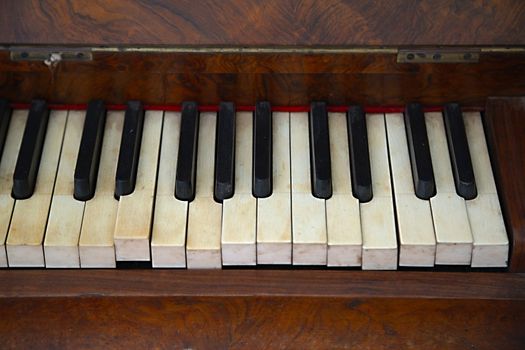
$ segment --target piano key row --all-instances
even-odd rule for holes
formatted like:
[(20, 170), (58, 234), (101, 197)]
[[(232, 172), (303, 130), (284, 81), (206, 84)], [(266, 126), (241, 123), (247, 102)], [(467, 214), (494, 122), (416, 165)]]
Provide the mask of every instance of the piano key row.
[[(462, 264), (476, 266), (506, 266), (508, 244), (479, 113), (461, 113), (459, 107), (447, 107), (448, 113), (422, 113), (419, 105), (409, 105), (405, 114), (364, 114), (359, 107), (351, 107), (347, 114), (327, 113), (324, 103), (313, 103), (311, 113), (271, 113), (269, 104), (258, 104), (254, 118), (247, 112), (236, 113), (232, 104), (222, 103), (219, 113), (198, 113), (196, 104), (184, 103), (182, 113), (147, 112), (146, 118), (139, 102), (131, 102), (126, 113), (109, 111), (107, 118), (100, 102), (90, 104), (87, 112), (52, 112), (50, 117), (42, 101), (33, 105), (32, 111), (14, 111), (11, 118), (7, 103), (1, 102), (0, 139), (5, 147), (0, 163), (1, 242), (7, 242), (0, 261), (5, 266), (90, 267), (115, 267), (115, 261), (150, 261), (158, 267), (218, 268), (222, 265), (287, 264), (307, 265), (361, 266), (365, 269), (394, 269), (398, 266), (432, 266), (436, 264)], [(17, 177), (25, 180), (19, 199), (15, 190)], [(50, 120), (47, 128), (42, 126), (46, 117)]]

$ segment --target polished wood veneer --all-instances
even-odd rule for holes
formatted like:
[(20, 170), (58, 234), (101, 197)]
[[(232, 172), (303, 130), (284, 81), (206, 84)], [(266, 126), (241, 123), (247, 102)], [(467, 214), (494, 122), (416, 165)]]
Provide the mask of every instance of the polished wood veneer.
[[(525, 187), (523, 177), (525, 170), (525, 97), (496, 98), (492, 96), (525, 96), (525, 2), (518, 0), (455, 1), (382, 0), (376, 1), (343, 0), (313, 1), (276, 0), (243, 2), (236, 0), (184, 1), (107, 1), (28, 0), (0, 2), (0, 97), (24, 104), (38, 97), (57, 104), (84, 104), (97, 97), (109, 104), (122, 104), (133, 98), (151, 105), (174, 105), (190, 99), (207, 106), (228, 100), (247, 107), (262, 99), (281, 106), (307, 105), (314, 100), (323, 100), (331, 105), (402, 106), (411, 101), (435, 107), (453, 101), (478, 109), (486, 104), (485, 125), (504, 214), (511, 241), (510, 272), (359, 271), (326, 269), (237, 269), (213, 271), (188, 270), (0, 270), (0, 348), (152, 348), (258, 348), (483, 349), (524, 349), (525, 340)], [(466, 48), (481, 50), (479, 64), (397, 64), (396, 49), (429, 47)], [(93, 50), (93, 62), (62, 62), (51, 68), (40, 62), (14, 62), (8, 57), (11, 47), (83, 47)], [(155, 49), (149, 52), (132, 51), (132, 47)], [(246, 46), (251, 52), (232, 52)]]
[(330, 348), (343, 347), (388, 348), (463, 349), (467, 347), (490, 349), (497, 344), (499, 348), (518, 349), (525, 343), (522, 325), (525, 320), (525, 274), (482, 273), (376, 272), (329, 270), (256, 270), (205, 270), (64, 270), (8, 270), (0, 271), (0, 297), (2, 348), (96, 348), (118, 343), (121, 348), (261, 348)]
[(150, 298), (146, 297), (112, 298), (85, 297), (81, 298), (54, 298), (0, 299), (2, 349), (38, 348), (85, 349), (101, 348), (182, 349), (269, 349), (280, 348), (303, 349), (349, 348), (382, 349), (522, 349), (525, 342), (522, 325), (525, 321), (525, 304), (521, 301), (351, 298), (347, 299), (290, 297), (192, 297), (176, 298), (170, 297)]
[(525, 271), (525, 184), (524, 180), (525, 168), (525, 142), (523, 138), (525, 134), (525, 97), (507, 98), (498, 98), (494, 97), (487, 100), (485, 117), (486, 127), (494, 170), (496, 175), (500, 200), (511, 242), (511, 252), (510, 267), (511, 271)]
[(0, 297), (15, 298), (40, 297), (71, 297), (94, 296), (106, 297), (169, 296), (220, 296), (229, 297), (252, 296), (335, 297), (349, 298), (354, 297), (460, 299), (521, 300), (525, 300), (525, 274), (516, 274), (481, 272), (460, 272), (356, 271), (325, 269), (279, 270), (242, 269), (220, 270), (165, 270), (161, 269), (147, 270), (8, 270), (0, 271)]
[(525, 95), (525, 52), (497, 53), (482, 52), (479, 63), (418, 64), (396, 63), (396, 53), (301, 54), (297, 53), (151, 53), (129, 52), (95, 52), (92, 62), (62, 62), (52, 69), (39, 62), (10, 61), (8, 51), (0, 51), (0, 96), (15, 102), (28, 102), (35, 97), (47, 99), (49, 103), (83, 104), (92, 99), (102, 99), (111, 104), (122, 104), (131, 99), (137, 99), (146, 104), (178, 104), (188, 99), (204, 105), (217, 104), (221, 101), (232, 101), (239, 105), (254, 105), (257, 100), (268, 100), (274, 105), (288, 106), (307, 105), (314, 100), (323, 100), (332, 105), (355, 103), (379, 106), (404, 105), (409, 101), (438, 106), (453, 100), (467, 106), (484, 106), (487, 96)]
[(461, 1), (451, 0), (429, 1), (409, 0), (376, 0), (372, 2), (355, 0), (296, 1), (292, 0), (241, 1), (235, 0), (193, 1), (172, 1), (168, 0), (146, 1), (113, 0), (109, 1), (26, 0), (22, 1), (4, 1), (0, 7), (0, 43), (11, 44), (121, 45), (244, 46), (355, 46), (364, 45), (389, 46), (412, 45), (525, 45), (525, 3), (520, 0)]

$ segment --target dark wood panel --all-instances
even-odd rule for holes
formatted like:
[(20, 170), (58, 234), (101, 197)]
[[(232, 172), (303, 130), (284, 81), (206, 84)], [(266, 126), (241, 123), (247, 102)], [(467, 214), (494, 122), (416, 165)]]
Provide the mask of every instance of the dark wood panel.
[(497, 176), (498, 189), (507, 225), (507, 229), (511, 236), (512, 253), (510, 262), (512, 271), (525, 271), (525, 183), (524, 179), (525, 171), (525, 142), (524, 138), (525, 132), (525, 97), (518, 98), (491, 98), (487, 101), (485, 117), (487, 131), (494, 169)]
[(197, 45), (235, 46), (298, 45), (313, 46), (382, 45), (525, 45), (525, 3), (520, 0), (461, 1), (451, 0), (432, 1), (406, 0), (379, 0), (373, 1), (347, 0), (303, 1), (287, 0), (241, 1), (237, 0), (185, 1), (158, 0), (154, 1), (103, 0), (79, 1), (57, 0), (26, 0), (22, 1), (1, 1), (0, 6), (0, 43), (9, 44), (128, 45)]
[(491, 273), (410, 272), (406, 271), (391, 272), (324, 270), (161, 270), (8, 270), (0, 271), (0, 297), (42, 297), (117, 296), (273, 296), (346, 297), (379, 297), (484, 299), (525, 300), (525, 274)]
[(298, 349), (351, 348), (386, 349), (522, 349), (525, 342), (523, 327), (525, 320), (525, 303), (513, 301), (474, 300), (445, 300), (346, 298), (235, 297), (205, 298), (201, 297), (121, 298), (88, 298), (0, 299), (0, 320), (1, 348), (6, 349), (56, 348), (87, 349), (99, 348), (146, 349), (160, 348), (179, 349), (275, 349), (294, 348)]
[(326, 54), (230, 54), (162, 53), (95, 53), (93, 62), (62, 62), (52, 70), (40, 62), (14, 62), (9, 60), (8, 52), (0, 52), (0, 96), (15, 102), (27, 102), (36, 97), (47, 99), (50, 103), (64, 103), (69, 104), (84, 103), (94, 98), (101, 98), (111, 104), (123, 104), (129, 99), (139, 99), (148, 104), (179, 104), (185, 100), (194, 100), (205, 105), (216, 104), (225, 100), (233, 101), (240, 105), (252, 105), (258, 100), (269, 100), (272, 104), (285, 106), (307, 105), (313, 100), (324, 100), (331, 104), (340, 105), (350, 103), (358, 103), (368, 105), (403, 105), (410, 101), (418, 101), (427, 105), (439, 105), (453, 100), (469, 106), (484, 106), (487, 96), (508, 95), (525, 95), (525, 53), (483, 53), (479, 64), (397, 64), (395, 54), (380, 53)]

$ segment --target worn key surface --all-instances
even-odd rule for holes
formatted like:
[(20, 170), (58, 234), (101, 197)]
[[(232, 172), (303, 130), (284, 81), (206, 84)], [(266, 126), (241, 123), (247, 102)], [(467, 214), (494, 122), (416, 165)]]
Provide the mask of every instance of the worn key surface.
[(119, 201), (114, 196), (115, 174), (119, 152), (120, 139), (122, 134), (124, 118), (124, 112), (118, 111), (109, 111), (107, 114), (100, 158), (100, 166), (97, 177), (97, 184), (94, 197), (86, 202), (84, 212), (79, 244), (80, 263), (82, 268), (110, 268), (116, 266), (114, 243), (114, 233)]
[(466, 201), (466, 206), (473, 238), (473, 243), (471, 267), (506, 267), (508, 263), (508, 256), (509, 244), (499, 200), (485, 137), (481, 115), (477, 112), (462, 113), (470, 150), (478, 194), (476, 198)]
[(447, 142), (447, 138), (442, 113), (425, 113), (429, 142), (436, 184), (436, 194), (430, 200), (437, 245), (435, 263), (447, 265), (467, 265), (471, 263), (472, 243), (472, 236), (464, 198), (460, 197), (456, 191)]
[(178, 152), (176, 159), (176, 170), (175, 197), (180, 200), (185, 201), (192, 201), (195, 196), (195, 191), (197, 152), (197, 147), (199, 124), (199, 114), (197, 104), (193, 102), (183, 102), (180, 125), (180, 140), (177, 146)]
[(115, 181), (115, 198), (122, 196), (131, 194), (134, 190), (135, 186), (141, 146), (142, 134), (144, 119), (144, 112), (141, 102), (137, 101), (130, 101), (127, 105), (122, 135)]
[(325, 201), (324, 199), (314, 197), (311, 190), (310, 165), (310, 161), (308, 153), (309, 146), (308, 113), (290, 113), (290, 120), (291, 177), (292, 199), (292, 217), (293, 251), (292, 261), (294, 265), (326, 265), (327, 253), (327, 245)]
[(188, 202), (177, 198), (173, 195), (178, 161), (178, 155), (181, 155), (179, 138), (183, 138), (181, 121), (184, 117), (184, 107), (182, 113), (165, 112), (162, 135), (157, 184), (152, 230), (151, 245), (152, 267), (186, 267), (186, 230), (188, 206)]
[(117, 217), (115, 227), (115, 252), (117, 261), (150, 261), (150, 233), (156, 183), (163, 115), (163, 111), (148, 111), (145, 118), (140, 150), (140, 160), (138, 164), (136, 179), (136, 189), (130, 194), (121, 196), (119, 200)]
[(257, 264), (291, 264), (292, 256), (292, 224), (291, 204), (290, 143), (290, 114), (287, 112), (277, 112), (273, 114), (272, 133), (273, 150), (272, 159), (272, 164), (273, 190), (271, 196), (257, 199)]
[(367, 127), (364, 110), (359, 106), (350, 106), (347, 112), (347, 123), (348, 141), (350, 157), (350, 162), (352, 181), (352, 188), (354, 196), (361, 202), (367, 202), (371, 200), (373, 196), (372, 181), (367, 131)]
[(443, 113), (449, 151), (457, 194), (466, 199), (466, 200), (475, 198), (477, 194), (476, 186), (470, 153), (467, 140), (460, 105), (453, 103), (445, 106)]
[(10, 267), (44, 267), (43, 241), (51, 202), (60, 154), (68, 112), (64, 111), (53, 111), (49, 118), (49, 122), (42, 151), (42, 160), (35, 186), (35, 191), (30, 198), (22, 200), (16, 200), (7, 239), (7, 253)]
[(239, 112), (236, 118), (235, 163), (235, 195), (231, 198), (223, 201), (222, 218), (222, 235), (221, 239), (222, 259), (223, 265), (256, 265), (256, 199), (252, 194), (252, 153), (253, 133), (253, 119), (251, 113), (247, 112)]
[(272, 117), (271, 106), (269, 102), (258, 102), (254, 113), (253, 120), (253, 170), (252, 189), (253, 195), (257, 198), (266, 198), (272, 194)]
[(310, 107), (309, 119), (310, 157), (310, 166), (312, 186), (312, 192), (315, 197), (323, 199), (327, 199), (331, 197), (332, 193), (331, 163), (330, 156), (329, 130), (328, 127), (328, 115), (325, 102), (313, 102)]
[(359, 200), (352, 195), (351, 177), (350, 170), (348, 150), (348, 143), (346, 117), (344, 113), (329, 113), (330, 142), (333, 194), (326, 202), (327, 239), (328, 239), (327, 266), (360, 266), (362, 258), (362, 241), (360, 211)]
[(74, 197), (79, 200), (85, 201), (91, 199), (94, 195), (98, 169), (99, 165), (100, 155), (106, 117), (106, 110), (103, 101), (99, 100), (89, 102), (87, 109), (79, 148), (76, 163), (74, 177)]
[(25, 126), (28, 114), (28, 110), (13, 110), (12, 120), (8, 131), (4, 148), (4, 153), (0, 161), (0, 267), (7, 267), (7, 257), (5, 243), (8, 232), (15, 201), (11, 195), (12, 189), (12, 175), (14, 171)]
[(84, 211), (85, 202), (75, 199), (73, 195), (74, 189), (74, 181), (75, 165), (81, 138), (85, 115), (85, 111), (70, 111), (68, 117), (55, 184), (44, 242), (44, 250), (46, 267), (59, 268), (79, 268), (80, 264), (78, 245)]
[(39, 169), (44, 141), (46, 135), (49, 113), (46, 102), (42, 100), (34, 100), (31, 104), (27, 121), (13, 177), (13, 185), (12, 194), (15, 199), (26, 199), (32, 196), (35, 186), (37, 176)]
[(407, 105), (405, 110), (404, 121), (412, 171), (412, 175), (416, 197), (427, 200), (431, 197), (435, 195), (435, 184), (431, 158), (424, 115), (423, 110), (421, 105), (417, 103), (412, 103)]
[(217, 118), (216, 113), (205, 112), (201, 114), (198, 147), (197, 166), (196, 189), (195, 199), (189, 203), (188, 213), (187, 236), (186, 255), (188, 268), (221, 268), (221, 227), (222, 205), (214, 200), (214, 164), (216, 125)]
[(367, 114), (366, 118), (368, 139), (370, 152), (370, 162), (374, 197), (368, 202), (360, 204), (362, 233), (363, 237), (362, 268), (369, 270), (392, 270), (397, 268), (398, 253), (394, 211), (389, 163), (384, 114)]
[(217, 116), (217, 124), (215, 154), (215, 174), (214, 195), (215, 199), (219, 202), (232, 197), (234, 192), (235, 160), (235, 107), (233, 103), (227, 102), (221, 102), (219, 108), (219, 112)]
[(430, 206), (430, 202), (417, 196), (414, 186), (413, 173), (411, 169), (408, 142), (409, 135), (405, 130), (406, 115), (398, 114), (385, 114), (387, 130), (389, 155), (396, 214), (399, 243), (399, 266), (433, 266), (435, 260), (436, 242)]

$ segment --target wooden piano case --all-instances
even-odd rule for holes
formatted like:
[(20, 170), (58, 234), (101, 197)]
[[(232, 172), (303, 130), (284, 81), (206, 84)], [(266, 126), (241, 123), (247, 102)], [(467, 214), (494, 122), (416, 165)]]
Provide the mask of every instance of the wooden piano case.
[[(324, 100), (332, 105), (401, 106), (412, 100), (434, 107), (454, 100), (467, 107), (484, 108), (486, 130), (511, 246), (508, 270), (486, 271), (466, 269), (375, 272), (343, 269), (284, 268), (205, 270), (0, 270), (0, 348), (298, 348), (349, 348), (522, 349), (525, 345), (525, 185), (525, 138), (525, 3), (518, 0), (464, 1), (313, 1), (168, 1), (24, 1), (0, 3), (0, 97), (24, 104), (37, 97), (62, 105), (84, 104), (92, 98), (102, 98), (109, 104), (121, 104), (132, 98), (150, 105), (176, 105), (187, 99), (209, 106), (227, 100), (246, 106), (265, 99), (277, 106), (303, 106), (314, 100)], [(89, 56), (48, 66), (41, 62), (15, 58), (40, 50), (80, 52)], [(433, 62), (398, 63), (399, 56), (411, 50), (427, 53)], [(439, 63), (449, 52), (477, 56), (476, 62)]]

